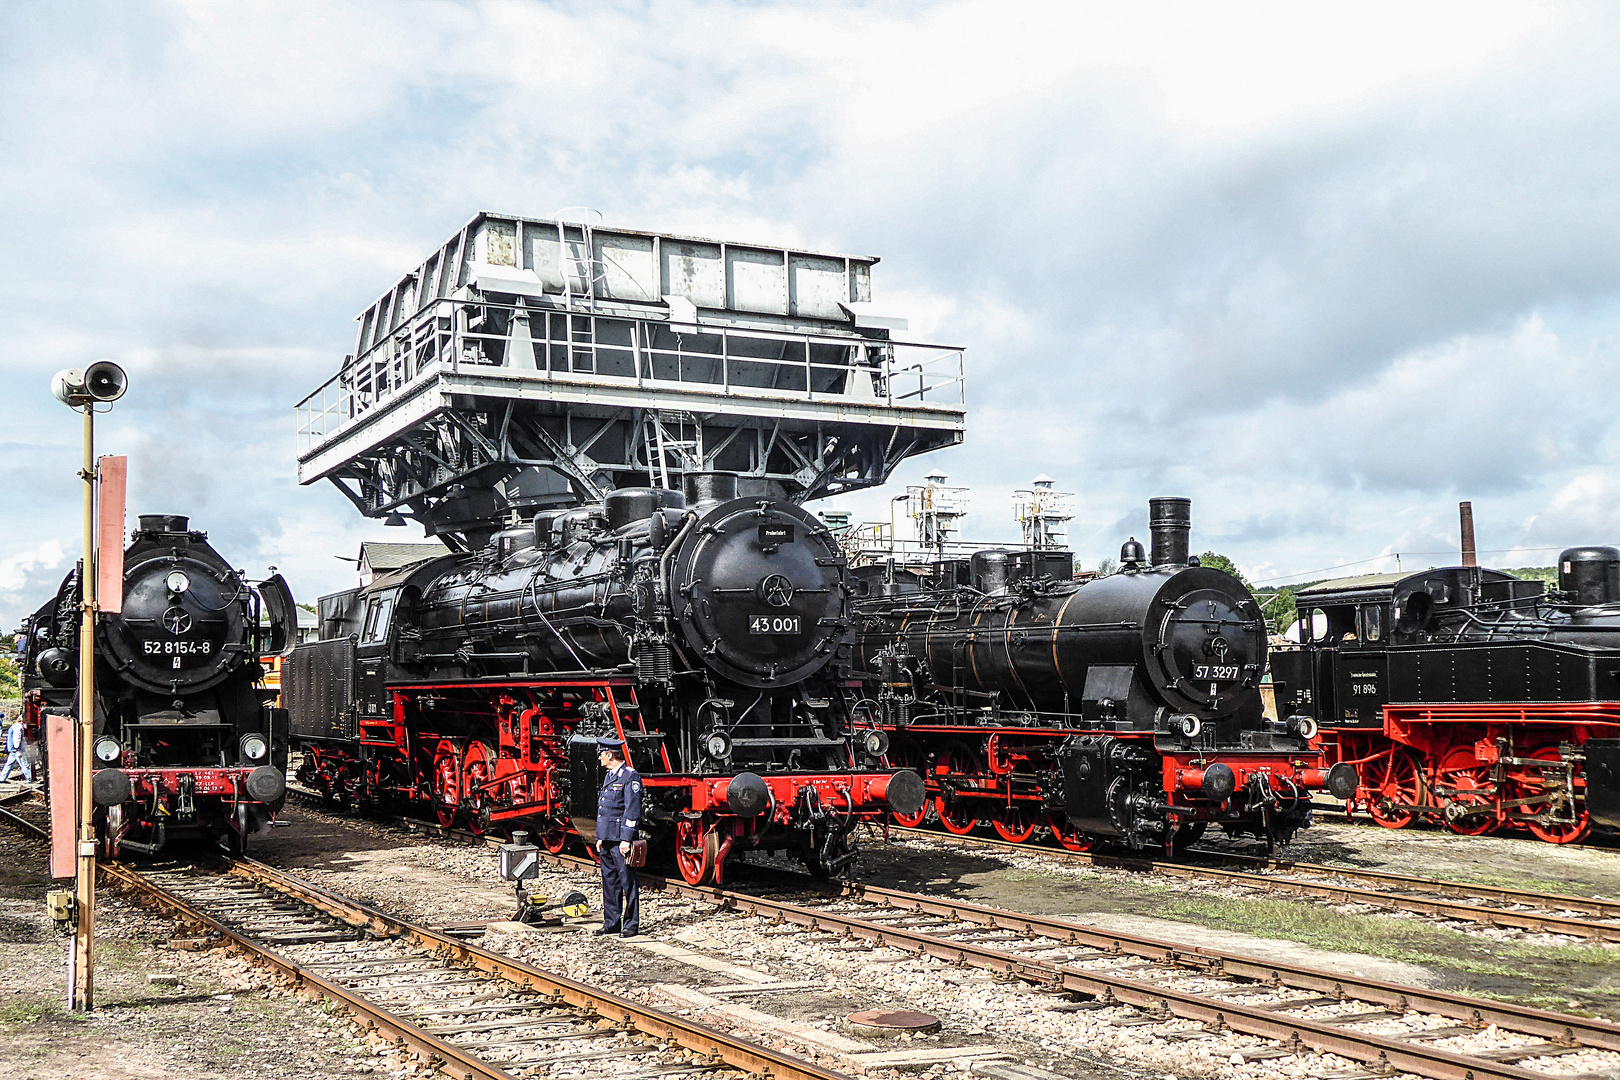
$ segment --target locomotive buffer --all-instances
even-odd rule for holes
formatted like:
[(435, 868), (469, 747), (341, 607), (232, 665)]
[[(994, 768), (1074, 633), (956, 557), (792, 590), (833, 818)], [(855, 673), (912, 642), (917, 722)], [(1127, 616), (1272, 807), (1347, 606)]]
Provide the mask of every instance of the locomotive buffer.
[(599, 499), (614, 488), (638, 485), (679, 488), (687, 472), (727, 471), (743, 477), (742, 493), (803, 500), (884, 483), (901, 459), (962, 441), (965, 415), (961, 349), (902, 340), (905, 321), (881, 314), (870, 300), (873, 259), (480, 213), (359, 315), (356, 347), (339, 372), (297, 405), (300, 483), (333, 482), (364, 514), (396, 525), (411, 517), (454, 546), (480, 548), (503, 516)]

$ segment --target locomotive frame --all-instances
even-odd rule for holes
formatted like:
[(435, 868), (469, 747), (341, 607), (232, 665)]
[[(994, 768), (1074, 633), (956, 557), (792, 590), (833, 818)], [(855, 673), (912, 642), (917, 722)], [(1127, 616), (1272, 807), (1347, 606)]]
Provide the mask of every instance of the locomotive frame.
[(1429, 819), (1465, 836), (1519, 828), (1557, 845), (1582, 840), (1593, 823), (1620, 828), (1620, 796), (1606, 789), (1593, 798), (1592, 783), (1612, 785), (1606, 774), (1587, 771), (1587, 748), (1620, 737), (1620, 551), (1611, 548), (1575, 548), (1561, 554), (1559, 590), (1485, 567), (1457, 567), (1327, 582), (1296, 592), (1304, 643), (1273, 650), (1272, 665), (1279, 709), (1320, 724), (1319, 741), (1331, 759), (1356, 765), (1363, 781), (1351, 803), (1384, 827), (1399, 828)]
[(1122, 548), (1120, 574), (1074, 583), (1069, 552), (992, 550), (898, 574), (892, 565), (868, 568), (868, 598), (858, 601), (857, 662), (864, 669), (870, 722), (892, 734), (895, 761), (922, 769), (932, 801), (900, 823), (917, 826), (932, 817), (953, 834), (971, 833), (985, 818), (1008, 842), (1026, 842), (1044, 825), (1064, 847), (1081, 852), (1108, 840), (1175, 851), (1198, 838), (1210, 824), (1283, 844), (1311, 820), (1314, 790), (1354, 791), (1354, 770), (1328, 764), (1299, 725), (1264, 718), (1258, 689), (1266, 651), (1263, 617), (1249, 592), (1230, 575), (1201, 566), (1188, 554), (1189, 504), (1185, 499), (1152, 499), (1152, 560), (1133, 538)]
[(296, 649), (284, 681), (296, 742), (305, 752), (299, 779), (334, 800), (423, 809), (446, 825), (463, 820), (475, 831), (521, 827), (558, 852), (574, 837), (594, 841), (598, 769), (593, 743), (599, 736), (621, 738), (644, 781), (643, 828), (670, 852), (684, 877), (696, 884), (722, 881), (726, 857), (745, 848), (792, 849), (819, 875), (835, 874), (852, 863), (854, 825), (882, 819), (893, 805), (922, 804), (921, 780), (885, 764), (886, 735), (855, 730), (848, 687), (846, 564), (823, 524), (791, 502), (767, 498), (735, 498), (735, 476), (704, 474), (687, 478), (693, 508), (681, 491), (621, 488), (600, 504), (541, 513), (525, 525), (500, 531), (482, 551), (439, 556), (322, 600), (322, 640)]

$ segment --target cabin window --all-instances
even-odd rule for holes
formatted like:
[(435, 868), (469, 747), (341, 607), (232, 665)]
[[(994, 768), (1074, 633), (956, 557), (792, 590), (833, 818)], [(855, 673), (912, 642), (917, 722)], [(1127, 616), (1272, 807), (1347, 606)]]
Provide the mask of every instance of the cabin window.
[(372, 599), (369, 603), (361, 643), (374, 643), (386, 640), (394, 602), (394, 595), (391, 594)]
[(1384, 609), (1382, 605), (1370, 605), (1361, 608), (1360, 612), (1362, 625), (1361, 634), (1362, 639), (1370, 643), (1374, 643), (1382, 641), (1384, 637)]

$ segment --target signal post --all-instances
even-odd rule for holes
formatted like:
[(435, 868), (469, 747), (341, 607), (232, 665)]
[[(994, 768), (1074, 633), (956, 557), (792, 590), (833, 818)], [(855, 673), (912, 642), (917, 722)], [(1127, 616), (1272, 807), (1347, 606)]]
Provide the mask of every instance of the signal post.
[[(96, 844), (93, 817), (92, 779), (95, 708), (94, 683), (94, 637), (97, 606), (96, 511), (97, 473), (94, 455), (94, 414), (97, 403), (110, 403), (124, 395), (128, 380), (120, 366), (108, 361), (99, 361), (83, 371), (68, 368), (53, 378), (52, 391), (58, 400), (84, 413), (83, 456), (83, 560), (80, 572), (82, 610), (78, 666), (78, 709), (74, 741), (76, 826), (75, 875), (75, 937), (70, 963), (71, 1008), (86, 1012), (93, 1010), (94, 989), (93, 966)], [(117, 480), (118, 531), (122, 532), (123, 474), (120, 467)], [(123, 546), (118, 543), (119, 565)]]

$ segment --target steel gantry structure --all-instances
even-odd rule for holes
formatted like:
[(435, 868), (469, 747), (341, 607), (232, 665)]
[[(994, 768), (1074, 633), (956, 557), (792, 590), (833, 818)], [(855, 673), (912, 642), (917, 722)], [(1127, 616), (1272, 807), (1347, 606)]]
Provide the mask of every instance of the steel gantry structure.
[(725, 471), (740, 474), (745, 492), (807, 500), (883, 483), (907, 456), (960, 442), (964, 431), (963, 354), (959, 348), (902, 340), (905, 321), (882, 314), (871, 302), (872, 259), (481, 213), (361, 313), (356, 347), (335, 375), (297, 405), (300, 483), (330, 480), (365, 514), (399, 524), (408, 516), (456, 546), (480, 546), (500, 521), (544, 507), (594, 499), (621, 485), (677, 486), (687, 472)]

